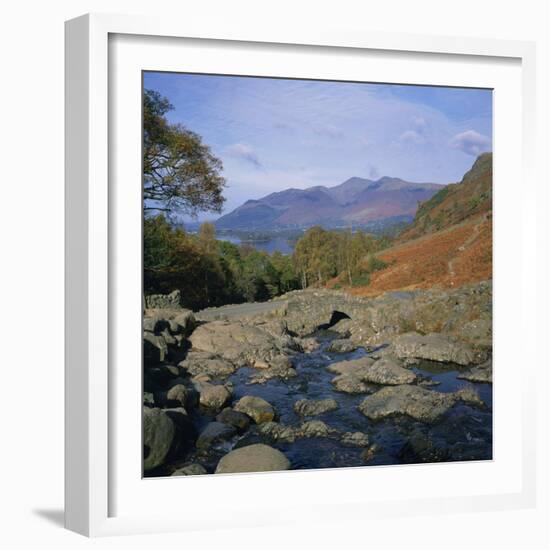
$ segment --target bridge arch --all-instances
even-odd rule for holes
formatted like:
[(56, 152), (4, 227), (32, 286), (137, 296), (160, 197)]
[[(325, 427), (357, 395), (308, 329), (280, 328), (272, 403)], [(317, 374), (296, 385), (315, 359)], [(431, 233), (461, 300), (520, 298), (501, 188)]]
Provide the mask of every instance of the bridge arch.
[(342, 311), (338, 310), (333, 310), (331, 314), (329, 322), (322, 324), (317, 327), (317, 330), (327, 330), (329, 329), (340, 321), (344, 319), (351, 319), (351, 317), (346, 313)]

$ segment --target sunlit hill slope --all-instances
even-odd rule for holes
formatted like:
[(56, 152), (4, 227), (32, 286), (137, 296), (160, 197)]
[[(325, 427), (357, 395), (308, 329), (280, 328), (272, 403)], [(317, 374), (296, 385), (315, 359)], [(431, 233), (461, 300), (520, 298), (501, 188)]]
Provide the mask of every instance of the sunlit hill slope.
[(424, 288), (439, 286), (448, 288), (492, 278), (492, 153), (485, 153), (478, 157), (471, 169), (464, 176), (460, 183), (448, 185), (419, 206), (414, 220), (399, 236), (394, 246), (379, 253), (379, 257), (389, 264), (387, 268), (372, 273), (369, 285), (350, 289), (352, 293), (360, 295), (374, 295), (390, 290)]

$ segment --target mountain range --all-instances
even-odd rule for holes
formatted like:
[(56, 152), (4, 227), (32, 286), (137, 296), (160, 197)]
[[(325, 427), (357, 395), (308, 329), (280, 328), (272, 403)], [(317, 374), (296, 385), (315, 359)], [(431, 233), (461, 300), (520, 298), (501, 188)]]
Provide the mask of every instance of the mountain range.
[(353, 177), (334, 187), (316, 186), (304, 189), (292, 188), (270, 194), (257, 200), (249, 200), (234, 210), (218, 219), (215, 223), (218, 229), (247, 230), (264, 230), (295, 227), (307, 227), (320, 224), (326, 227), (336, 227), (354, 224), (360, 225), (387, 219), (413, 219), (419, 203), (428, 200), (442, 188), (440, 184), (428, 183), (412, 183), (398, 178), (386, 177), (375, 180)]

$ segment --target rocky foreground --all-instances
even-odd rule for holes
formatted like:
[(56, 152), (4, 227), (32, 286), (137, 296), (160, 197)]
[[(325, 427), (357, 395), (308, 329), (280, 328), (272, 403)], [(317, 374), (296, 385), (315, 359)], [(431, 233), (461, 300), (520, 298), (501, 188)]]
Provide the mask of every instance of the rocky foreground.
[(177, 308), (177, 296), (148, 296), (144, 322), (144, 468), (147, 475), (186, 475), (281, 470), (298, 468), (490, 458), (491, 439), (489, 389), (492, 381), (492, 289), (490, 281), (453, 290), (424, 290), (388, 293), (375, 299), (353, 297), (336, 291), (320, 290), (295, 291), (265, 304), (248, 304), (194, 312)]

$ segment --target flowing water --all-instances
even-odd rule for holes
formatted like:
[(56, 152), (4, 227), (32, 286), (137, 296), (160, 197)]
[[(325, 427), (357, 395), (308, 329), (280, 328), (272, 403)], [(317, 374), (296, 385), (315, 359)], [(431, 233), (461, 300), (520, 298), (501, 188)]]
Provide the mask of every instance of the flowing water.
[[(201, 456), (201, 462), (212, 472), (221, 456), (232, 448), (262, 441), (279, 449), (290, 459), (293, 469), (329, 468), (372, 465), (465, 460), (486, 460), (492, 458), (492, 385), (467, 382), (457, 378), (462, 369), (457, 365), (423, 362), (412, 369), (437, 391), (451, 392), (465, 386), (474, 386), (485, 404), (484, 409), (463, 404), (456, 405), (437, 423), (429, 425), (401, 416), (373, 422), (358, 411), (358, 407), (366, 394), (352, 395), (335, 391), (330, 381), (336, 376), (325, 368), (332, 363), (358, 358), (368, 353), (362, 348), (350, 353), (328, 353), (326, 349), (335, 335), (329, 331), (323, 331), (314, 335), (321, 345), (317, 351), (296, 355), (292, 360), (298, 376), (288, 380), (272, 379), (263, 384), (248, 384), (251, 374), (258, 372), (250, 368), (241, 368), (226, 381), (232, 382), (235, 401), (246, 395), (252, 395), (264, 398), (277, 410), (280, 424), (297, 426), (305, 420), (317, 419), (340, 432), (364, 432), (377, 448), (373, 458), (366, 463), (363, 454), (365, 449), (344, 446), (337, 438), (299, 438), (294, 443), (274, 442), (261, 435), (253, 428), (243, 435), (213, 448), (206, 457)], [(293, 404), (300, 399), (319, 399), (334, 398), (340, 407), (336, 410), (305, 419), (294, 413)], [(213, 418), (202, 417), (202, 426)], [(373, 385), (373, 391), (379, 388)]]

